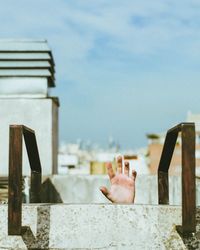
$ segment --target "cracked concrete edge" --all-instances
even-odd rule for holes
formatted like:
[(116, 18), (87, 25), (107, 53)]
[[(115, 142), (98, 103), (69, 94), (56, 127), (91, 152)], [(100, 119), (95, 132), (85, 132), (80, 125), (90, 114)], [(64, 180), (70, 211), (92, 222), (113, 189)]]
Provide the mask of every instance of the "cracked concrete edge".
[(173, 223), (172, 229), (170, 233), (168, 238), (164, 241), (164, 244), (167, 250), (177, 249), (182, 250), (186, 250), (188, 249), (185, 245), (181, 237), (177, 231), (176, 229), (176, 225), (174, 224)]

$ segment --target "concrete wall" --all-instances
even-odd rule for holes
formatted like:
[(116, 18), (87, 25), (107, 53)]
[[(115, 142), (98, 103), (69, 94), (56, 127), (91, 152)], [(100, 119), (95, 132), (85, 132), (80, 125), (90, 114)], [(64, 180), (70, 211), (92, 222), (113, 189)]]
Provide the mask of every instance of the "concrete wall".
[(173, 206), (121, 205), (106, 204), (92, 205), (83, 204), (75, 205), (68, 204), (50, 205), (23, 205), (23, 231), (22, 236), (7, 236), (7, 205), (0, 205), (0, 218), (1, 222), (0, 233), (0, 249), (90, 249), (131, 250), (160, 249), (186, 249), (182, 240), (175, 230), (175, 225), (181, 224), (181, 208)]
[[(105, 175), (69, 175), (61, 176), (55, 175), (51, 177), (51, 180), (62, 199), (66, 203), (85, 203), (83, 202), (92, 203), (107, 203), (109, 202), (102, 194), (99, 190), (99, 186), (105, 186), (109, 187), (110, 183), (108, 177)], [(138, 175), (136, 181), (136, 191), (135, 204), (158, 204), (157, 176), (149, 175)], [(169, 178), (169, 196), (171, 205), (181, 205), (181, 178), (176, 176)], [(200, 205), (200, 180), (196, 178), (196, 190), (197, 204)]]
[[(27, 126), (35, 130), (39, 150), (43, 173), (43, 175), (48, 175), (56, 172), (57, 166), (57, 144), (56, 142), (58, 137), (57, 124), (58, 120), (55, 114), (58, 107), (57, 103), (53, 99), (49, 98), (45, 98), (41, 99), (0, 99), (0, 119), (1, 123), (0, 130), (0, 175), (8, 175), (8, 159), (9, 131), (9, 124), (22, 124)], [(27, 155), (24, 144), (23, 157), (23, 175), (30, 175), (30, 169)]]
[[(47, 97), (48, 93), (48, 79), (44, 77), (1, 77), (0, 80), (0, 98), (43, 98)], [(0, 66), (2, 64), (1, 60), (0, 62)], [(5, 61), (2, 63), (4, 64), (7, 62)]]

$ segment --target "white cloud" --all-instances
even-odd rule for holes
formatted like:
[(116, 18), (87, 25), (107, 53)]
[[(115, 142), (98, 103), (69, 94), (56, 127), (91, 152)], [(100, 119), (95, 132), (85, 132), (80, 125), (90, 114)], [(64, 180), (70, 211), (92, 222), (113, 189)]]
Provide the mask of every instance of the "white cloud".
[[(41, 0), (31, 1), (20, 0), (16, 2), (9, 0), (2, 4), (0, 11), (1, 23), (6, 23), (0, 27), (1, 34), (20, 36), (24, 34), (35, 36), (47, 36), (54, 39), (56, 44), (64, 45), (69, 59), (75, 58), (79, 59), (81, 58), (85, 59), (89, 51), (95, 47), (95, 42), (98, 37), (107, 37), (110, 48), (121, 50), (125, 53), (138, 54), (153, 54), (166, 49), (182, 51), (190, 47), (190, 43), (195, 44), (193, 40), (199, 40), (200, 37), (199, 32), (200, 19), (199, 14), (198, 1), (163, 1), (159, 0), (149, 1), (134, 1), (126, 0), (122, 2), (118, 0), (112, 1), (102, 1), (98, 0), (94, 1), (64, 1), (60, 0), (54, 1)], [(146, 20), (143, 27), (138, 26), (131, 21), (134, 16), (142, 18)], [(191, 51), (199, 51), (194, 49)]]
[[(92, 126), (99, 128), (98, 114), (105, 115), (112, 128), (112, 115), (116, 123), (119, 109), (123, 111), (123, 123), (130, 124), (134, 129), (134, 120), (142, 119), (143, 123), (149, 124), (150, 114), (145, 113), (147, 108), (154, 110), (154, 118), (151, 122), (151, 128), (159, 123), (159, 117), (171, 112), (166, 103), (162, 103), (162, 99), (172, 95), (169, 88), (158, 97), (165, 111), (163, 113), (160, 107), (156, 110), (157, 104), (154, 98), (154, 93), (158, 93), (157, 89), (162, 90), (164, 85), (174, 86), (173, 105), (177, 104), (175, 93), (179, 90), (178, 84), (186, 83), (191, 80), (198, 86), (200, 46), (200, 1), (172, 0), (136, 0), (58, 0), (54, 1), (44, 0), (36, 0), (32, 1), (22, 0), (15, 1), (11, 0), (4, 1), (0, 0), (1, 5), (0, 12), (0, 31), (1, 37), (8, 37), (46, 38), (53, 49), (53, 53), (55, 57), (58, 82), (57, 92), (61, 96), (63, 105), (61, 119), (61, 125), (64, 121), (67, 113), (71, 114), (64, 125), (71, 119), (72, 126), (70, 131), (75, 134), (73, 124), (74, 113), (73, 109), (76, 110), (76, 119), (80, 115), (88, 118)], [(88, 111), (80, 101), (81, 97), (88, 100), (89, 110), (96, 115), (94, 120), (87, 117)], [(167, 117), (161, 121), (169, 124), (172, 119)], [(122, 135), (126, 132), (119, 130), (124, 128), (120, 122), (118, 129)], [(144, 85), (149, 86), (147, 93), (143, 94)], [(134, 119), (125, 114), (126, 110), (128, 114), (133, 113)], [(180, 113), (182, 104), (187, 106), (187, 102), (182, 103), (180, 99)], [(139, 86), (139, 91), (132, 86)], [(121, 97), (122, 105), (118, 102)], [(140, 135), (146, 132), (141, 130)], [(193, 89), (192, 95), (196, 94)], [(141, 108), (137, 107), (138, 102)], [(60, 128), (65, 131), (65, 127)], [(182, 111), (181, 115), (186, 111)], [(90, 129), (88, 126), (88, 134)]]

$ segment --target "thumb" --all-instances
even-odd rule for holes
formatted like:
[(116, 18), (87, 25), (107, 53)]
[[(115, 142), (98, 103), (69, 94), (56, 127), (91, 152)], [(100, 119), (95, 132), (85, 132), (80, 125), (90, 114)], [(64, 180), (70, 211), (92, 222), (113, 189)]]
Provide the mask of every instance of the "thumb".
[(106, 187), (105, 186), (101, 186), (103, 187), (100, 187), (100, 191), (102, 192), (104, 196), (112, 202), (112, 200), (110, 198), (110, 193)]

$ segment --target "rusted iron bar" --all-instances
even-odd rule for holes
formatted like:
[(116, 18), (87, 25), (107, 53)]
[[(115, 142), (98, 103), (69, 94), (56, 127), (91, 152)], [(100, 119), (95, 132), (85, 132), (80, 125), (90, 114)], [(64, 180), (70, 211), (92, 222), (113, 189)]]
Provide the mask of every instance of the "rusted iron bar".
[(21, 226), (22, 204), (22, 135), (23, 131), (22, 130), (22, 126), (10, 126), (10, 131), (9, 152), (9, 179), (8, 184), (9, 182), (8, 191), (8, 234), (11, 235), (21, 235)]
[(168, 131), (166, 137), (162, 153), (158, 169), (158, 180), (159, 204), (169, 204), (169, 197), (168, 178), (168, 171), (173, 154), (177, 139), (178, 135), (178, 131), (176, 126), (174, 130), (172, 130)]
[(169, 204), (169, 187), (168, 172), (158, 171), (158, 190), (159, 204)]
[(36, 140), (35, 133), (34, 131), (24, 126), (23, 127), (23, 131), (24, 139), (27, 151), (29, 161), (31, 170), (31, 176), (30, 195), (30, 202), (33, 203), (38, 203), (40, 202), (40, 198), (41, 180), (41, 166), (38, 149)]
[(8, 205), (8, 235), (21, 235), (21, 231), (22, 225), (21, 221), (22, 213), (22, 151), (22, 135), (24, 138), (31, 170), (31, 183), (30, 200), (33, 204), (33, 202), (40, 202), (41, 175), (41, 166), (37, 144), (35, 135), (34, 131), (22, 125), (10, 125), (9, 152), (9, 185), (8, 190), (9, 188)]
[(182, 146), (182, 227), (181, 229), (182, 233), (191, 233), (196, 231), (196, 204), (195, 181), (195, 127), (194, 123), (182, 123), (171, 129), (168, 130), (165, 141), (159, 165), (158, 170), (158, 198), (159, 204), (169, 204), (169, 193), (168, 172), (173, 154), (176, 144), (178, 133), (181, 132)]
[(182, 127), (182, 229), (183, 233), (191, 232), (195, 232), (196, 230), (196, 193), (195, 172), (195, 130), (194, 126), (186, 124)]
[(41, 173), (35, 172), (36, 171), (31, 171), (31, 177), (30, 194), (30, 203), (40, 203), (41, 201), (40, 193), (41, 191)]

